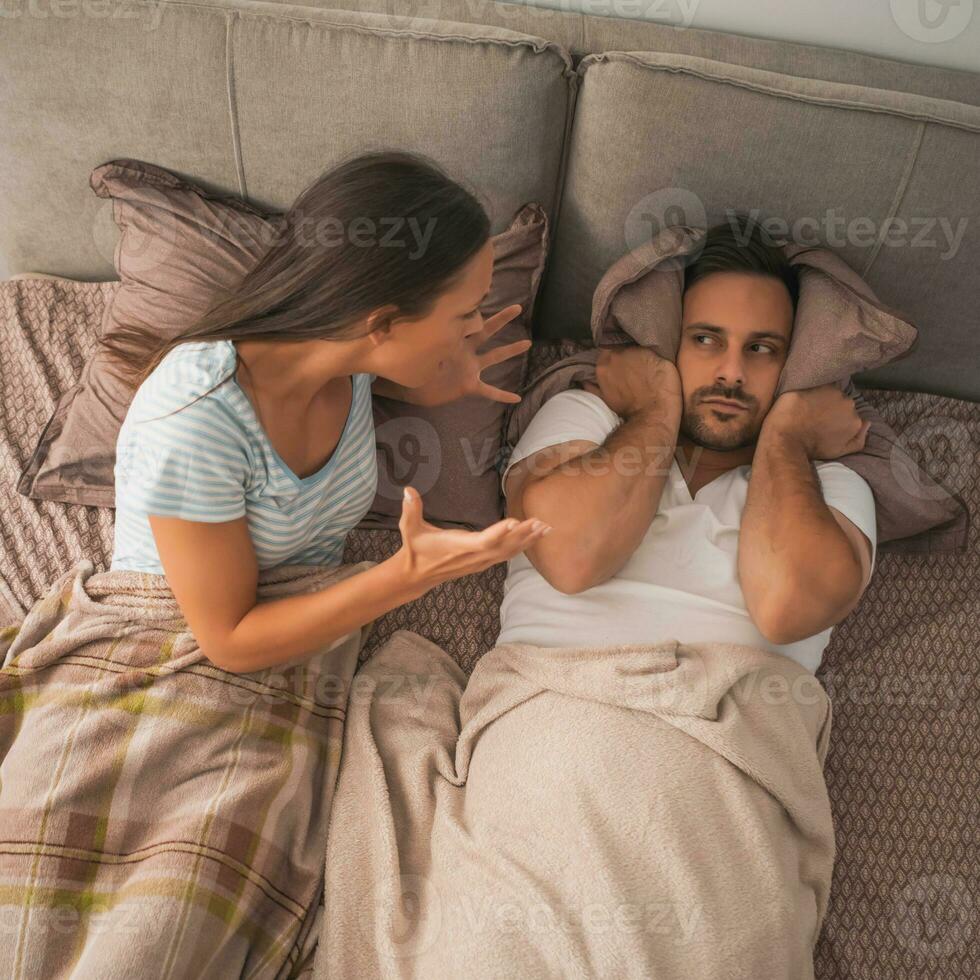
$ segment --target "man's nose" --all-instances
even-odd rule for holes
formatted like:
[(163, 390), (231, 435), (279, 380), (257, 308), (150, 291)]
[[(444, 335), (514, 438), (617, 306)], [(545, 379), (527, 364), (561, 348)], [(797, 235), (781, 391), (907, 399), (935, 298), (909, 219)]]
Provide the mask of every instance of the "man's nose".
[(732, 353), (726, 355), (717, 368), (715, 376), (716, 383), (726, 387), (741, 386), (744, 382), (744, 369), (741, 353)]

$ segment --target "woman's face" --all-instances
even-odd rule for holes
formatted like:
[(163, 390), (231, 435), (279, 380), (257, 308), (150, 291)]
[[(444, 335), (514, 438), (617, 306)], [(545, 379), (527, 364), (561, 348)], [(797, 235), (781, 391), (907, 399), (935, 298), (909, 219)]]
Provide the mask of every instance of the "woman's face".
[(489, 239), (461, 270), (452, 286), (441, 294), (428, 316), (415, 319), (401, 317), (391, 320), (373, 353), (374, 372), (406, 387), (417, 387), (425, 384), (438, 373), (442, 361), (455, 355), (466, 337), (482, 329), (483, 323), (480, 307), (489, 290), (493, 271), (493, 241)]

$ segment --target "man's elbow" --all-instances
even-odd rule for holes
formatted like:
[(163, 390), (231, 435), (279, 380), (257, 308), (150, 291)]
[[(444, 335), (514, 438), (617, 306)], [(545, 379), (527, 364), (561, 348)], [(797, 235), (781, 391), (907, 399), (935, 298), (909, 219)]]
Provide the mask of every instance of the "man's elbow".
[(794, 624), (791, 614), (777, 611), (764, 614), (758, 614), (754, 617), (757, 628), (762, 636), (770, 643), (781, 646), (793, 643), (805, 638), (808, 634), (800, 629), (798, 622)]
[(580, 594), (598, 583), (596, 577), (579, 563), (557, 562), (556, 567), (540, 571), (542, 575), (551, 586), (561, 593), (568, 595)]
[(780, 646), (791, 644), (815, 635), (826, 628), (822, 619), (818, 622), (805, 615), (799, 601), (770, 601), (763, 610), (756, 613), (753, 618), (759, 631), (768, 642)]
[(799, 583), (797, 587), (789, 586), (782, 592), (771, 592), (753, 613), (753, 619), (759, 631), (768, 642), (781, 646), (804, 640), (840, 623), (856, 606), (862, 593), (860, 566), (852, 574), (850, 570), (821, 590), (818, 582)]
[(546, 541), (540, 540), (526, 551), (526, 556), (536, 570), (552, 588), (566, 595), (578, 594), (597, 584), (599, 580), (583, 552), (569, 549), (562, 546), (562, 542), (551, 540), (559, 536), (560, 532), (556, 528)]

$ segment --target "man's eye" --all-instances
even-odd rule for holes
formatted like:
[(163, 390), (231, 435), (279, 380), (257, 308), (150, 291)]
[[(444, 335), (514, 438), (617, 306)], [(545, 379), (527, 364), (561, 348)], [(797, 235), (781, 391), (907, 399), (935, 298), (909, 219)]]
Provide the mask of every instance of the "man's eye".
[(702, 334), (694, 335), (694, 340), (697, 341), (701, 339), (707, 339), (712, 340), (713, 338), (708, 335)]
[(776, 353), (775, 349), (769, 345), (765, 344), (754, 344), (750, 346), (757, 347), (762, 347), (766, 348), (767, 352), (774, 354)]

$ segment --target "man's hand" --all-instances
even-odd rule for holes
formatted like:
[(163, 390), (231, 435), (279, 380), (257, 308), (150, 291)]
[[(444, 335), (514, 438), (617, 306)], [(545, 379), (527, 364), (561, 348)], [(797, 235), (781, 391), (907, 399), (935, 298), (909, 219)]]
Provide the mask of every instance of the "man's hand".
[(831, 460), (863, 449), (870, 422), (862, 420), (852, 399), (833, 383), (811, 389), (783, 393), (778, 397), (766, 417), (764, 426), (798, 442), (810, 460)]
[(648, 408), (665, 407), (669, 410), (682, 407), (681, 380), (675, 364), (661, 357), (651, 349), (630, 344), (621, 348), (600, 350), (596, 366), (598, 385), (586, 383), (585, 389), (600, 396), (617, 415), (627, 418)]

